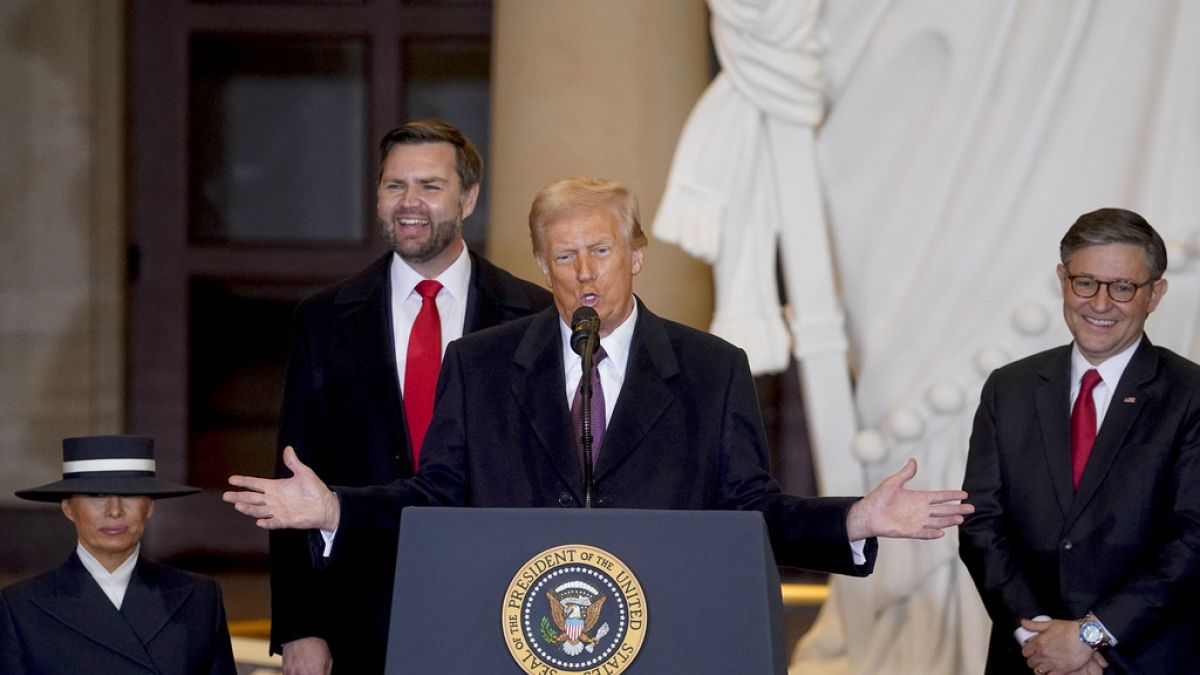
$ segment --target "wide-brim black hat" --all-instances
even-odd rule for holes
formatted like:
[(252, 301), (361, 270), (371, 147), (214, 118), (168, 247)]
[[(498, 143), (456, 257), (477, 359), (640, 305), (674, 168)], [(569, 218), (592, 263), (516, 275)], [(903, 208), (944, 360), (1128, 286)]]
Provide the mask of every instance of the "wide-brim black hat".
[(147, 496), (155, 499), (182, 496), (196, 493), (201, 490), (161, 479), (156, 476), (156, 466), (152, 438), (138, 436), (90, 436), (63, 439), (63, 479), (46, 485), (16, 492), (16, 496), (32, 501), (57, 502), (76, 494), (94, 494), (132, 496)]

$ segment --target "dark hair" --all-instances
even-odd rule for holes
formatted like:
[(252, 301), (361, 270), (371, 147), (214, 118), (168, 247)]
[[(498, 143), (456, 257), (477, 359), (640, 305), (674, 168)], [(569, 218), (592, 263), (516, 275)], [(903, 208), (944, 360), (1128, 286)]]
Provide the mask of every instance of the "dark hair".
[(637, 198), (624, 186), (613, 180), (584, 177), (575, 177), (557, 181), (546, 186), (537, 194), (532, 204), (529, 216), (529, 226), (535, 256), (541, 257), (544, 253), (544, 232), (549, 224), (565, 216), (607, 208), (611, 210), (621, 224), (622, 233), (632, 250), (647, 246), (647, 238), (642, 229)]
[(1060, 243), (1060, 259), (1065, 266), (1073, 255), (1081, 249), (1091, 246), (1113, 244), (1130, 244), (1142, 247), (1151, 280), (1161, 279), (1167, 268), (1167, 251), (1162, 238), (1144, 218), (1135, 212), (1119, 208), (1102, 208), (1080, 216), (1066, 233)]
[(478, 184), (481, 180), (483, 169), (483, 160), (477, 149), (465, 135), (456, 127), (440, 119), (433, 118), (409, 122), (386, 133), (380, 141), (380, 178), (382, 174), (382, 168), (391, 150), (398, 145), (406, 145), (445, 142), (454, 146), (456, 155), (456, 171), (464, 191)]

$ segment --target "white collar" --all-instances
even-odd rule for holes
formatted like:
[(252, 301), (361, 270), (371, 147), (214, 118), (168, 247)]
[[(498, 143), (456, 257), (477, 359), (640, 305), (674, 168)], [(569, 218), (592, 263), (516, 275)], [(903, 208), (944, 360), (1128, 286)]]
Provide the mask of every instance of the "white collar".
[[(471, 267), (468, 249), (465, 244), (458, 257), (440, 274), (435, 278), (454, 299), (461, 302), (466, 300), (470, 281)], [(402, 301), (415, 291), (416, 285), (426, 278), (417, 272), (394, 251), (390, 271), (390, 279), (393, 294), (399, 293), (398, 297)]]
[[(617, 373), (625, 373), (638, 313), (638, 303), (635, 297), (632, 310), (629, 316), (606, 336), (600, 340), (606, 354), (606, 360)], [(574, 364), (581, 362), (581, 357), (572, 350), (570, 343), (572, 329), (560, 315), (560, 333), (565, 363), (568, 369), (582, 367)]]
[(1086, 371), (1095, 368), (1099, 373), (1102, 381), (1111, 391), (1115, 391), (1117, 385), (1123, 373), (1143, 339), (1143, 337), (1139, 337), (1137, 341), (1121, 352), (1107, 359), (1098, 365), (1092, 365), (1081, 353), (1077, 343), (1072, 343), (1071, 368), (1071, 374), (1072, 392), (1077, 388), (1082, 377)]
[(76, 553), (85, 568), (118, 610), (120, 609), (140, 552), (140, 542), (135, 548), (132, 554), (111, 573), (79, 542), (77, 546)]

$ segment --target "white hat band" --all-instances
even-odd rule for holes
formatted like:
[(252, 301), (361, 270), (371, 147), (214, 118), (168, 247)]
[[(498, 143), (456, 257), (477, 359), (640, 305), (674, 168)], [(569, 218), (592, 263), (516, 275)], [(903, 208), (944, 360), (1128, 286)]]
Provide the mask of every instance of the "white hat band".
[(119, 471), (139, 471), (152, 473), (156, 471), (156, 462), (152, 459), (103, 459), (68, 461), (63, 463), (63, 475), (83, 473)]

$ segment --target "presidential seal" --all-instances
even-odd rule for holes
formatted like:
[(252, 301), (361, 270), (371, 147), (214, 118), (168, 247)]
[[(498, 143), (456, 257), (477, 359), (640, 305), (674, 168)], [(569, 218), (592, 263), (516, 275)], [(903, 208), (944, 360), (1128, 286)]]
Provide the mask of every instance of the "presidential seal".
[(646, 602), (639, 582), (625, 564), (607, 551), (584, 545), (564, 545), (545, 550), (531, 559), (518, 570), (509, 586), (503, 603), (502, 628), (509, 651), (520, 667), (531, 675), (566, 672), (590, 675), (616, 675), (625, 671), (639, 652), (645, 634), (647, 619)]

